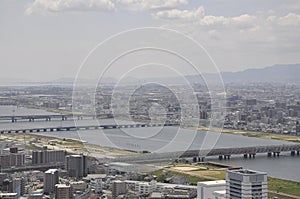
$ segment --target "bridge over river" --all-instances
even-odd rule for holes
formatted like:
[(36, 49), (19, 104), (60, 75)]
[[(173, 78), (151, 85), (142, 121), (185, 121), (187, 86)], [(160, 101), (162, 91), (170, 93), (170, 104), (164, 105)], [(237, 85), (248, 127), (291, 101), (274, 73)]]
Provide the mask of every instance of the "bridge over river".
[(0, 116), (0, 121), (9, 121), (15, 123), (13, 122), (22, 121), (26, 121), (33, 122), (36, 120), (43, 120), (50, 121), (53, 119), (57, 119), (66, 120), (69, 118), (76, 118), (79, 120), (85, 118), (89, 118), (104, 117), (111, 118), (112, 116), (112, 114), (102, 114), (95, 116), (97, 115), (88, 114), (74, 113), (72, 114), (55, 114), (37, 115), (16, 115)]
[(292, 156), (298, 155), (299, 157), (300, 151), (300, 144), (284, 144), (282, 145), (274, 145), (251, 147), (245, 147), (223, 148), (219, 148), (208, 150), (193, 150), (173, 152), (155, 153), (149, 153), (138, 155), (122, 157), (117, 158), (113, 159), (100, 159), (100, 161), (105, 162), (133, 162), (137, 163), (152, 162), (169, 161), (173, 161), (179, 158), (193, 158), (194, 161), (204, 161), (205, 157), (212, 156), (219, 156), (219, 159), (223, 159), (229, 158), (233, 155), (241, 155), (245, 158), (255, 158), (257, 153), (266, 153), (268, 157), (275, 156), (279, 156), (280, 152), (291, 152)]
[(172, 123), (166, 123), (162, 124), (156, 123), (151, 124), (145, 123), (137, 123), (135, 124), (113, 124), (95, 125), (75, 126), (54, 127), (44, 127), (38, 128), (18, 129), (4, 129), (0, 130), (1, 135), (2, 134), (7, 133), (26, 133), (43, 132), (62, 131), (68, 131), (87, 130), (104, 129), (108, 129), (127, 128), (134, 128), (149, 127), (153, 127), (172, 126), (178, 126), (178, 124)]

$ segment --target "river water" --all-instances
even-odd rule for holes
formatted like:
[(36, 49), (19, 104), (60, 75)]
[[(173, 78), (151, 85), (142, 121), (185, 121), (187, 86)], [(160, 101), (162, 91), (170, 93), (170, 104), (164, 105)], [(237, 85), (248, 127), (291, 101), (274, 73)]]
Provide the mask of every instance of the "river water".
[[(63, 138), (79, 139), (89, 143), (103, 146), (107, 146), (138, 151), (146, 150), (156, 152), (181, 151), (189, 149), (204, 149), (219, 148), (238, 147), (253, 146), (276, 145), (286, 144), (289, 142), (266, 139), (257, 138), (228, 134), (222, 134), (213, 132), (197, 131), (190, 129), (184, 129), (176, 127), (147, 127), (143, 128), (135, 128), (113, 129), (105, 130), (101, 129), (93, 130), (68, 131), (52, 132), (40, 132), (41, 135)], [(281, 153), (280, 157), (274, 157), (268, 158), (266, 154), (258, 154), (255, 159), (243, 159), (242, 155), (234, 156), (229, 160), (222, 160), (221, 162), (227, 163), (251, 169), (267, 172), (270, 176), (298, 181), (300, 182), (300, 156), (290, 156), (290, 153)], [(101, 120), (94, 120), (90, 117), (83, 120), (71, 119), (64, 121), (59, 120), (46, 121), (42, 120), (33, 122), (23, 121), (19, 121), (15, 123), (7, 122), (0, 122), (0, 130), (5, 129), (16, 129), (29, 128), (48, 127), (92, 125), (116, 123), (121, 124), (127, 124), (127, 121)], [(11, 106), (0, 106), (0, 115), (6, 115), (45, 114), (54, 114), (42, 110), (22, 108), (18, 108)], [(215, 158), (210, 156), (209, 160), (220, 161)]]

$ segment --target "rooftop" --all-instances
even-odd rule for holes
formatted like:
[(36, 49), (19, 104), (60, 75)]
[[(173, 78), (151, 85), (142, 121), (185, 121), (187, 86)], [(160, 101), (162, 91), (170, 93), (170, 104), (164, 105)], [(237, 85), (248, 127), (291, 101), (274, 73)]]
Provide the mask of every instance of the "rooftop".
[(255, 175), (262, 174), (266, 175), (268, 173), (257, 171), (246, 169), (239, 169), (237, 170), (228, 170), (228, 172), (240, 174), (247, 175)]
[(210, 181), (198, 182), (198, 185), (211, 186), (215, 186), (218, 185), (216, 186), (222, 185), (226, 185), (226, 180), (217, 180), (215, 181)]
[(49, 174), (53, 174), (59, 170), (56, 169), (50, 169), (45, 172), (45, 173)]

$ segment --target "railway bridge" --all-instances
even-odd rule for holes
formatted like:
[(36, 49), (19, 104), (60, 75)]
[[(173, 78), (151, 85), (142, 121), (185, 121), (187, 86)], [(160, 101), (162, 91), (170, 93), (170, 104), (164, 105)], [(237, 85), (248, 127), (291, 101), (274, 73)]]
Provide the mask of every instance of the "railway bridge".
[(178, 126), (178, 124), (174, 123), (163, 123), (165, 124), (155, 123), (151, 124), (147, 123), (138, 123), (136, 124), (114, 124), (94, 125), (78, 126), (50, 127), (31, 128), (25, 129), (4, 129), (0, 130), (1, 135), (2, 134), (7, 133), (30, 133), (43, 132), (62, 131), (69, 131), (86, 130), (105, 129), (111, 129), (130, 128), (134, 128), (149, 127), (153, 127), (172, 126)]
[(33, 122), (36, 120), (43, 120), (50, 121), (53, 119), (67, 120), (68, 118), (72, 118), (80, 120), (84, 118), (91, 118), (95, 119), (97, 117), (104, 117), (111, 118), (112, 116), (112, 114), (102, 114), (98, 115), (88, 114), (75, 113), (73, 113), (68, 114), (55, 114), (37, 115), (14, 115), (0, 116), (0, 121), (9, 121), (13, 123), (17, 122), (18, 121), (26, 121)]
[(220, 159), (230, 159), (231, 155), (241, 155), (245, 158), (255, 158), (256, 154), (261, 153), (266, 153), (268, 157), (274, 156), (278, 156), (282, 152), (290, 152), (292, 156), (300, 156), (300, 144), (285, 144), (281, 145), (277, 145), (255, 146), (245, 147), (223, 148), (219, 148), (208, 150), (193, 150), (173, 152), (155, 153), (150, 153), (138, 155), (122, 157), (117, 158), (113, 159), (103, 159), (99, 161), (128, 162), (137, 162), (135, 163), (144, 162), (154, 162), (168, 160), (168, 161), (172, 160), (173, 161), (179, 158), (193, 158), (194, 161), (204, 161), (205, 157), (216, 156)]

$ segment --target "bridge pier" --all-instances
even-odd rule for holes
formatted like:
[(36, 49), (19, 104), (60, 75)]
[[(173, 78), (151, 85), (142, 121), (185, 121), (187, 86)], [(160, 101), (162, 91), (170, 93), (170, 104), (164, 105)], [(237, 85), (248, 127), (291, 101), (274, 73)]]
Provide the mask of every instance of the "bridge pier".
[(51, 121), (51, 117), (47, 117), (46, 120), (47, 121)]
[(219, 160), (222, 160), (223, 158), (223, 156), (221, 155), (219, 155)]
[(193, 157), (193, 162), (197, 162), (197, 157)]
[(273, 152), (273, 156), (276, 157), (274, 156), (279, 156), (280, 152)]
[(297, 155), (300, 155), (300, 151), (297, 151)]
[(255, 158), (256, 154), (254, 152), (253, 154), (249, 154), (250, 159), (251, 158)]
[(295, 154), (295, 151), (291, 151), (291, 156), (295, 156), (296, 152)]
[(17, 122), (17, 118), (16, 120), (13, 116), (12, 119), (12, 123), (13, 123)]
[(34, 122), (34, 118), (29, 118), (29, 122)]
[(248, 158), (248, 154), (244, 154), (244, 158), (247, 159)]
[(271, 157), (272, 155), (271, 151), (270, 153), (269, 151), (267, 154), (268, 157)]
[(224, 155), (224, 159), (230, 159), (231, 155)]

